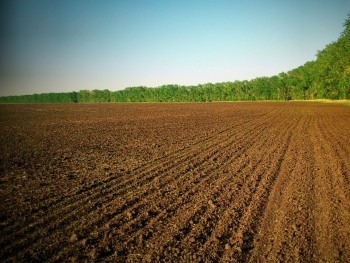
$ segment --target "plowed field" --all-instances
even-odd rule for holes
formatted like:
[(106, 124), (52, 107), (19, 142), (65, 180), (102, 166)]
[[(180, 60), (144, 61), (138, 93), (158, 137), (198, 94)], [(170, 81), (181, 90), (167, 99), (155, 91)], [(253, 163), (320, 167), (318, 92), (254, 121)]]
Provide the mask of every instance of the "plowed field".
[(4, 262), (32, 261), (49, 262), (92, 261), (115, 262), (350, 262), (350, 107), (336, 104), (291, 102), (279, 103), (255, 103), (135, 104), (0, 105), (0, 259)]

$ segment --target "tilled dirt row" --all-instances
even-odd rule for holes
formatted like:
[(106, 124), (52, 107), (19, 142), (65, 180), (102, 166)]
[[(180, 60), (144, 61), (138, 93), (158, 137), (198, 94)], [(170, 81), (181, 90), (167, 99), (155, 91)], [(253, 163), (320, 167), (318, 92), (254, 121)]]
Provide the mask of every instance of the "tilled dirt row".
[(51, 262), (74, 261), (141, 262), (313, 262), (346, 262), (350, 260), (350, 174), (350, 108), (340, 105), (313, 103), (208, 103), (186, 104), (17, 105), (1, 105), (1, 135), (0, 172), (1, 178), (0, 257), (5, 261), (44, 261)]

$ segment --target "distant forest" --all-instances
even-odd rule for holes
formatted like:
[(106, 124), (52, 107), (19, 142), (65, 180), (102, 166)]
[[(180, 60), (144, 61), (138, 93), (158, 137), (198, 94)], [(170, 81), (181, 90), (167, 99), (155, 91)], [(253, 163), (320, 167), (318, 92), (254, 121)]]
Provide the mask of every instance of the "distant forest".
[(307, 62), (303, 65), (295, 69), (270, 77), (259, 77), (251, 80), (217, 83), (210, 83), (193, 86), (165, 85), (156, 88), (142, 87), (133, 87), (118, 91), (100, 90), (81, 90), (77, 92), (55, 93), (49, 93), (15, 96), (0, 97), (0, 103), (75, 103), (110, 102), (199, 102), (222, 101), (244, 101), (267, 100), (294, 100), (327, 99), (337, 100), (346, 99), (350, 99), (350, 13), (344, 24), (344, 29), (337, 41), (330, 43), (322, 50), (317, 52), (317, 60)]

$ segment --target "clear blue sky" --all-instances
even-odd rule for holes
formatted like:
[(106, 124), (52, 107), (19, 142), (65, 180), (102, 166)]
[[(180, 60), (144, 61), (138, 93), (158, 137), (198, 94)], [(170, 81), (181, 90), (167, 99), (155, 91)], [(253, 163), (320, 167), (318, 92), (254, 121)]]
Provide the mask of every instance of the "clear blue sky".
[(200, 83), (232, 81), (272, 75), (295, 68), (315, 58), (317, 51), (338, 38), (343, 29), (343, 24), (350, 10), (350, 0), (249, 0), (245, 1), (231, 0), (128, 0), (121, 1), (54, 0), (9, 0), (1, 4), (0, 59), (0, 96), (53, 92), (78, 91), (82, 89), (102, 89), (117, 90), (140, 85), (156, 87), (165, 84), (196, 85)]

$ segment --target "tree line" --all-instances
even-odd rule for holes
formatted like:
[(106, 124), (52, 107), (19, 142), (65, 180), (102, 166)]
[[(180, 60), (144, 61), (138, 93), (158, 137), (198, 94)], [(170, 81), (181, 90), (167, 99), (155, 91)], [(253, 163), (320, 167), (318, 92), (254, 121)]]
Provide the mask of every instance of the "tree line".
[(201, 84), (192, 86), (170, 85), (165, 85), (158, 87), (132, 87), (117, 91), (101, 90), (81, 90), (77, 92), (53, 93), (0, 97), (0, 103), (85, 103), (108, 102), (199, 102), (222, 101), (245, 101), (268, 100), (298, 100), (321, 99), (331, 99), (335, 100), (346, 99), (350, 99), (350, 13), (344, 24), (344, 29), (339, 38), (335, 41), (329, 44), (322, 50), (317, 52), (316, 61), (309, 61), (299, 67), (286, 72), (270, 77), (260, 77), (250, 80), (216, 83)]

